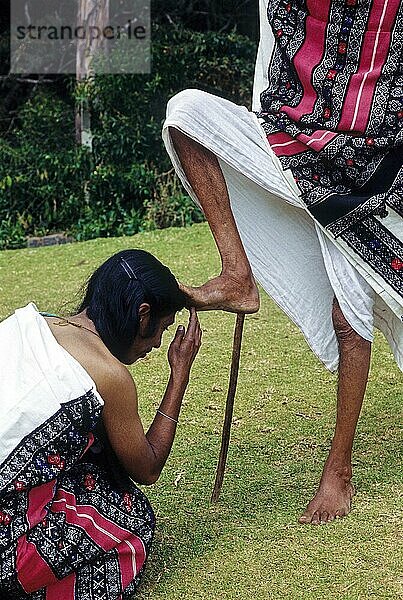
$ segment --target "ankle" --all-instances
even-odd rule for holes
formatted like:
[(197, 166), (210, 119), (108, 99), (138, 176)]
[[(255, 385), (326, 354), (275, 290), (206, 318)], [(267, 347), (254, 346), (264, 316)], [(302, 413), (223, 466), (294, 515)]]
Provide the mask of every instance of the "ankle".
[(229, 279), (236, 283), (242, 282), (243, 285), (249, 281), (254, 283), (252, 271), (248, 264), (243, 265), (238, 263), (234, 264), (228, 265), (223, 266), (221, 271), (220, 276), (226, 279)]
[(324, 473), (331, 473), (341, 479), (345, 481), (350, 481), (352, 477), (352, 471), (351, 460), (337, 455), (335, 456), (330, 454), (325, 464), (324, 469)]

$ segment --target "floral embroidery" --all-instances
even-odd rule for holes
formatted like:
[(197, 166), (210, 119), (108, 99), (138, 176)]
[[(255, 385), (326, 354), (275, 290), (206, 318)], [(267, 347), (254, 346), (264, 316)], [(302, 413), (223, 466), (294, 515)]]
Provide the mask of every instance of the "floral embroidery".
[(395, 271), (399, 271), (403, 269), (403, 261), (398, 258), (394, 258), (391, 262), (391, 266)]
[(84, 480), (84, 486), (88, 491), (92, 491), (94, 490), (96, 485), (96, 481), (91, 473), (87, 473)]

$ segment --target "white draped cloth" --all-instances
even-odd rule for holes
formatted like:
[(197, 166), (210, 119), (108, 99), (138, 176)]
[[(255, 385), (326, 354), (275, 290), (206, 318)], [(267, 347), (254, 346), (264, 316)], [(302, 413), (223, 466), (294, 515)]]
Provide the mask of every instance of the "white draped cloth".
[(25, 307), (16, 310), (14, 314), (0, 323), (0, 355), (2, 362), (0, 373), (0, 465), (24, 439), (59, 411), (62, 405), (80, 397), (91, 391), (96, 395), (99, 404), (103, 406), (103, 400), (97, 392), (95, 384), (83, 367), (57, 342), (44, 318), (37, 310), (34, 304), (30, 303)]
[[(255, 277), (265, 290), (299, 328), (313, 351), (330, 371), (337, 370), (339, 355), (338, 346), (331, 318), (333, 298), (337, 298), (344, 315), (354, 330), (367, 340), (372, 341), (374, 327), (380, 329), (386, 337), (398, 365), (403, 371), (403, 304), (392, 309), (384, 300), (370, 278), (364, 278), (326, 235), (315, 224), (299, 197), (299, 191), (289, 173), (282, 170), (280, 162), (272, 151), (255, 114), (226, 100), (198, 90), (190, 89), (179, 93), (169, 101), (163, 131), (163, 139), (175, 169), (192, 199), (199, 204), (196, 194), (189, 184), (171, 140), (169, 128), (174, 127), (207, 148), (217, 156), (225, 179), (235, 220)], [(267, 70), (269, 46), (260, 44), (256, 66), (253, 108), (259, 110), (259, 95), (267, 86)], [(268, 29), (267, 19), (261, 19), (262, 27)], [(264, 30), (265, 39), (272, 34), (269, 30)]]

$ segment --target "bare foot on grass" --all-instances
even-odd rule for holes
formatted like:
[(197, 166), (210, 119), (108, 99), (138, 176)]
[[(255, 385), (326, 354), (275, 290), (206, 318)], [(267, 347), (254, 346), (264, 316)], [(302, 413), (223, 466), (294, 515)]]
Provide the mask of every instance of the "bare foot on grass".
[(325, 466), (318, 490), (302, 515), (299, 519), (299, 523), (317, 525), (332, 522), (334, 519), (346, 516), (351, 511), (351, 503), (354, 492), (354, 488), (351, 482), (351, 468), (336, 469)]
[(222, 310), (235, 313), (243, 313), (248, 314), (258, 312), (260, 303), (258, 290), (252, 275), (245, 278), (239, 278), (226, 275), (221, 275), (211, 280), (199, 287), (190, 287), (180, 283), (180, 288), (184, 292), (188, 299), (188, 304), (195, 307), (199, 310)]

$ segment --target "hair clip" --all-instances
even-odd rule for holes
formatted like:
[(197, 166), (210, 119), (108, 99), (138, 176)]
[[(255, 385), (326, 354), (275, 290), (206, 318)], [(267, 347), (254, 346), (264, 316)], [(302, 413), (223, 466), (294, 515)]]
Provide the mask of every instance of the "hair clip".
[(126, 260), (122, 257), (120, 257), (122, 266), (129, 278), (130, 279), (138, 279), (133, 269)]

